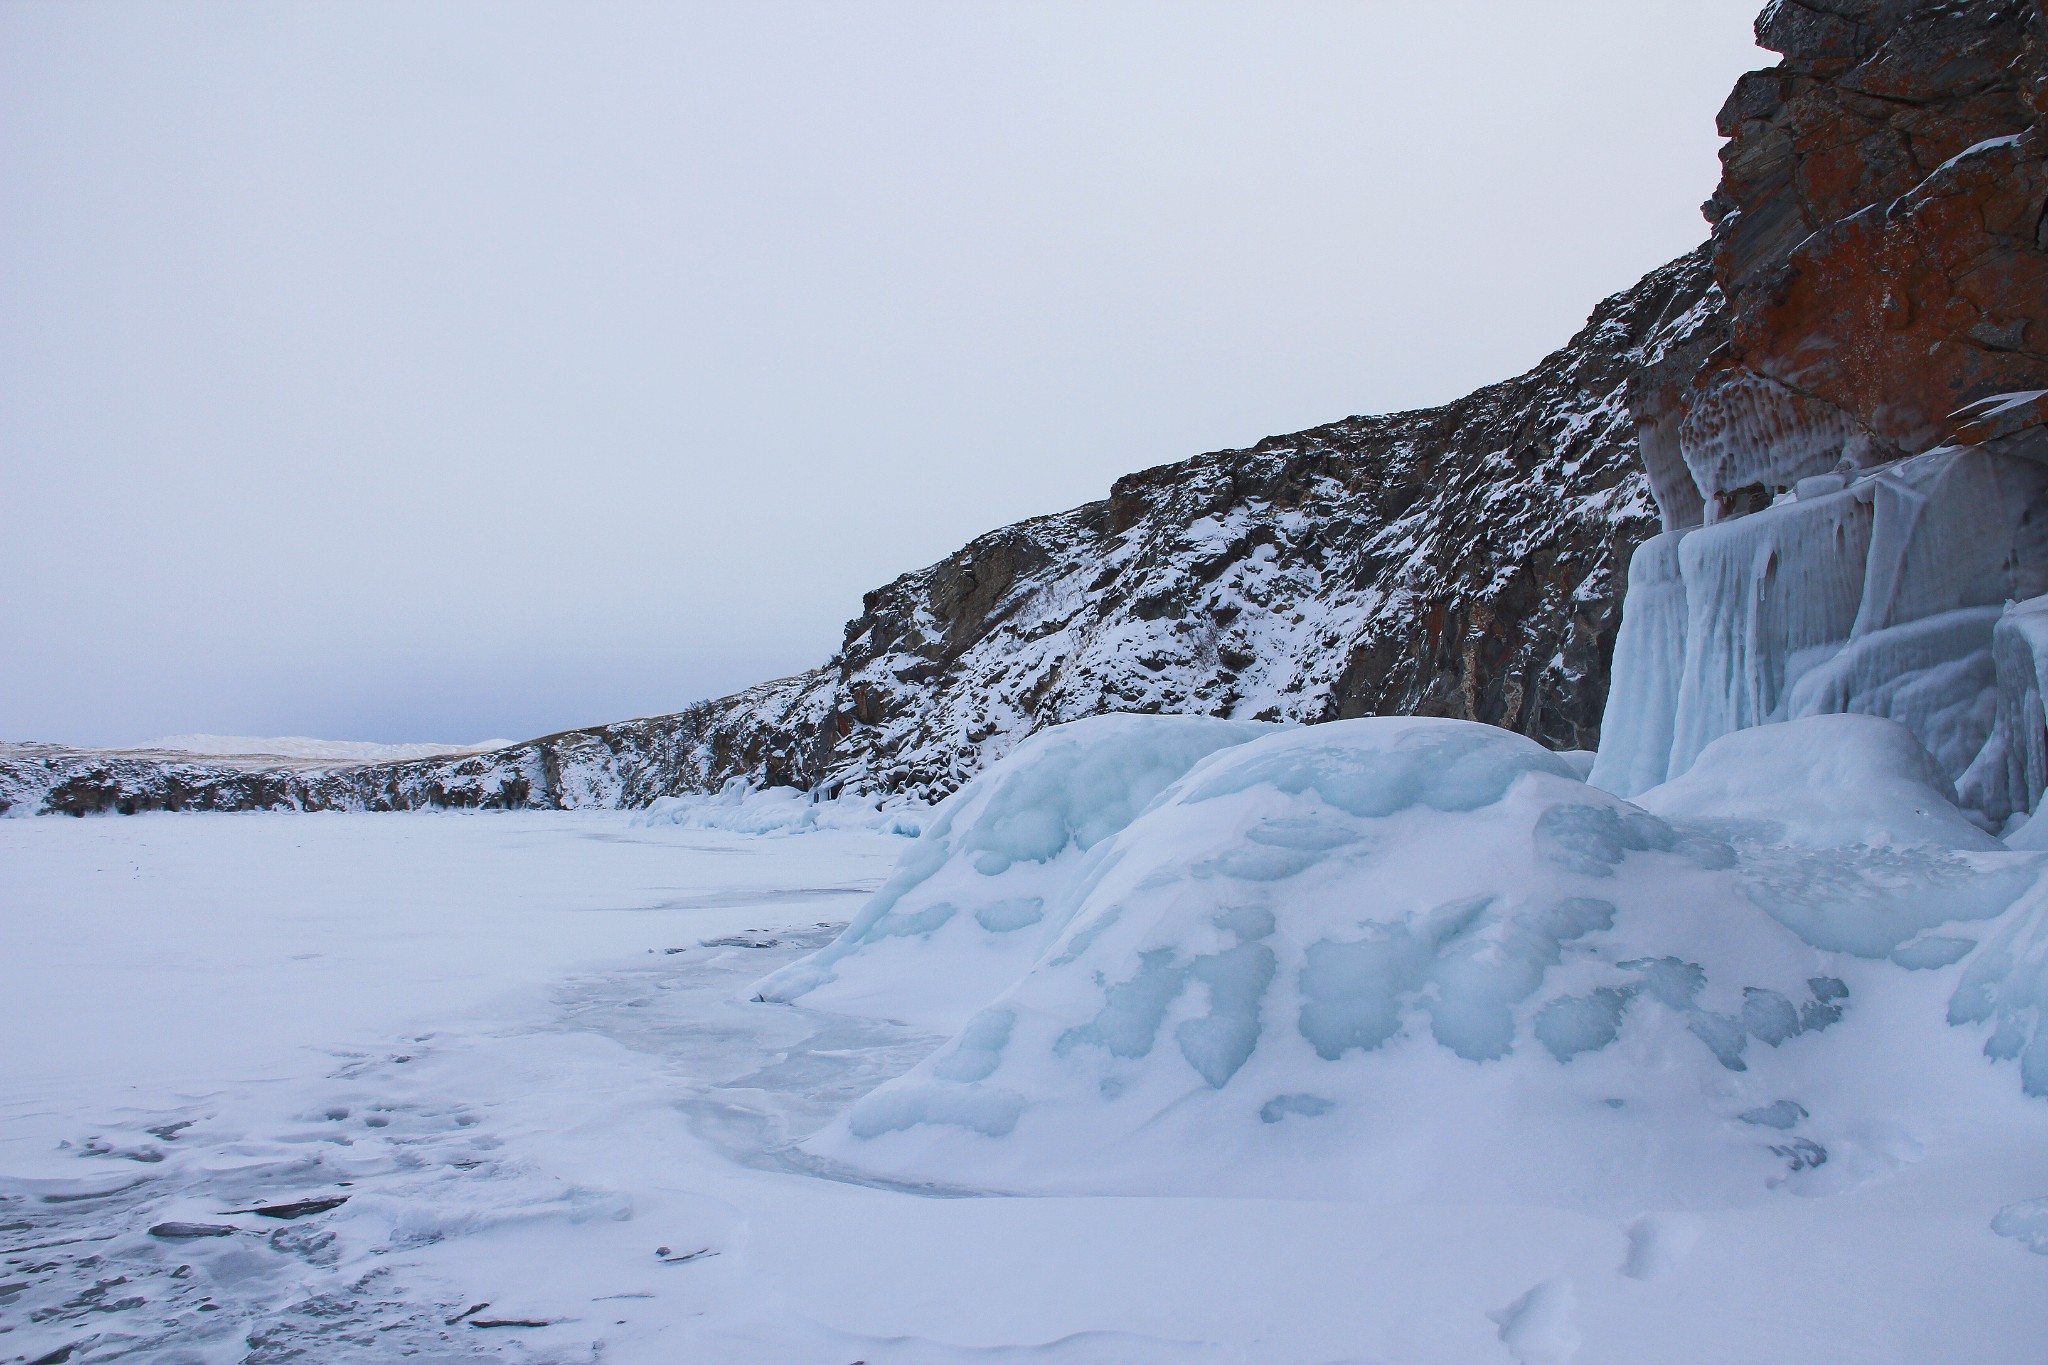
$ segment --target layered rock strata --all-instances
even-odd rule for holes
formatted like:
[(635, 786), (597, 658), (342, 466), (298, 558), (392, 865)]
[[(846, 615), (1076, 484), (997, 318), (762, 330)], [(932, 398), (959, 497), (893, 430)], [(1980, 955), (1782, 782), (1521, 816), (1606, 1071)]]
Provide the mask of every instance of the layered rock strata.
[[(1744, 76), (1719, 115), (1725, 176), (1709, 204), (1715, 276), (1729, 303), (1729, 340), (1690, 384), (1678, 430), (1685, 463), (1705, 500), (1731, 510), (1843, 462), (1865, 467), (1924, 452), (1951, 436), (1958, 412), (1987, 396), (2048, 389), (2048, 36), (2048, 13), (2038, 0), (1776, 0), (1757, 22), (1758, 42), (1785, 57), (1777, 67)], [(1680, 514), (1667, 529), (1694, 523)]]

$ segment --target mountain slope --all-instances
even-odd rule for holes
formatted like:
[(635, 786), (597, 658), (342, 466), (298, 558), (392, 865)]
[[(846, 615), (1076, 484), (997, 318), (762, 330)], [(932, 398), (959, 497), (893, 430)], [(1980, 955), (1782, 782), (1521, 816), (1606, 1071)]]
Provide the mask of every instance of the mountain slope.
[(1124, 477), (1105, 501), (999, 530), (869, 596), (827, 678), (832, 727), (813, 748), (807, 778), (869, 790), (945, 793), (1038, 727), (1108, 711), (1177, 712), (1310, 722), (1366, 714), (1427, 714), (1485, 720), (1569, 749), (1595, 746), (1627, 555), (1656, 526), (1626, 398), (1629, 376), (1686, 341), (1718, 330), (1718, 304), (1702, 255), (1672, 263), (1599, 307), (1580, 335), (1529, 373), (1440, 408), (1336, 423)]
[(1703, 252), (1691, 253), (1600, 305), (1579, 335), (1528, 373), (1437, 409), (1346, 420), (1126, 476), (1103, 501), (1003, 528), (868, 595), (838, 654), (822, 668), (665, 716), (565, 732), (479, 755), (391, 763), (266, 769), (35, 746), (0, 753), (0, 809), (73, 813), (170, 809), (638, 806), (664, 794), (713, 789), (729, 780), (937, 798), (1040, 727), (1106, 711), (1175, 712), (1312, 721), (1364, 714), (1416, 713), (1488, 720), (1567, 749), (1595, 746), (1628, 554), (1657, 527), (1629, 410), (1630, 380), (1651, 366), (1688, 373), (1726, 330)]

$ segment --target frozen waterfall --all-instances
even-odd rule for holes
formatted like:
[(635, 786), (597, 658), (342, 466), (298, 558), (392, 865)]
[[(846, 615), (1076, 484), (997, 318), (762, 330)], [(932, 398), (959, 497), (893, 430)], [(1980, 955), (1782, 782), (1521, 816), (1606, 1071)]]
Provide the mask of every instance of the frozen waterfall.
[(1752, 726), (1829, 713), (1877, 714), (1902, 722), (1929, 749), (1968, 809), (1994, 828), (2034, 806), (2048, 780), (2035, 643), (2048, 637), (2048, 467), (1974, 447), (1946, 447), (1878, 468), (1806, 476), (1759, 511), (1657, 536), (1640, 547), (1632, 563), (1600, 753), (1591, 781), (1628, 797), (1685, 773), (1713, 740)]

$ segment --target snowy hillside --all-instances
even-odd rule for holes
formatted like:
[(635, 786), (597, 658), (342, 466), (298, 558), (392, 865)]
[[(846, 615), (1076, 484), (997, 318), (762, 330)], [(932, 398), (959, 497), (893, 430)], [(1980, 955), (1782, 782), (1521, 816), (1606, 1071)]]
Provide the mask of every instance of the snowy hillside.
[(1629, 409), (1630, 385), (1651, 365), (1687, 372), (1724, 331), (1704, 252), (1696, 252), (1598, 306), (1584, 331), (1529, 373), (1438, 409), (1352, 419), (1124, 477), (1105, 501), (993, 531), (939, 563), (874, 591), (825, 667), (666, 716), (565, 732), (479, 755), (382, 765), (346, 773), (249, 775), (116, 754), (51, 750), (0, 757), (0, 799), (25, 813), (173, 809), (643, 806), (661, 796), (718, 791), (727, 782), (939, 798), (1041, 727), (1114, 710), (1311, 721), (1363, 714), (1434, 713), (1500, 723), (1565, 749), (1596, 745), (1628, 554), (1657, 526)]

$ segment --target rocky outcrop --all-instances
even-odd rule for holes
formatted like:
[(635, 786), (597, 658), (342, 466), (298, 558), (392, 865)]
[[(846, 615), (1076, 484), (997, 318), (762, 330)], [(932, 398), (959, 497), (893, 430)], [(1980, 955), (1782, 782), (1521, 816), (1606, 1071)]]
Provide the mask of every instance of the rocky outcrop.
[[(1678, 431), (1685, 462), (1716, 514), (1841, 463), (1864, 467), (1928, 450), (1952, 433), (1962, 408), (1993, 395), (2048, 388), (2048, 9), (2038, 0), (1774, 0), (1757, 23), (1759, 43), (1785, 57), (1777, 67), (1744, 76), (1719, 115), (1725, 177), (1710, 203), (1715, 274), (1729, 304), (1730, 339), (1692, 385)], [(1700, 520), (1682, 508), (1669, 527)]]
[(1716, 330), (1719, 300), (1696, 253), (1602, 304), (1580, 335), (1529, 373), (1438, 409), (1348, 420), (1124, 477), (1103, 502), (1003, 529), (868, 596), (818, 692), (831, 727), (813, 743), (807, 779), (865, 790), (944, 794), (1036, 728), (1106, 711), (1173, 712), (1311, 722), (1373, 713), (1457, 716), (1504, 725), (1563, 749), (1595, 746), (1627, 555), (1655, 525), (1627, 398), (1632, 375)]
[(1745, 76), (1722, 112), (1724, 180), (1711, 202), (1713, 270), (1728, 304), (1728, 332), (1686, 379), (1678, 355), (1641, 375), (1633, 392), (1646, 463), (1667, 531), (1637, 555), (1596, 782), (1628, 796), (1684, 773), (1710, 742), (1746, 727), (1841, 711), (1889, 716), (1910, 728), (1985, 827), (2003, 830), (2042, 799), (2041, 611), (2048, 589), (2048, 61), (2048, 0), (1776, 0), (1758, 21), (1759, 42), (1785, 55), (1778, 67)]

